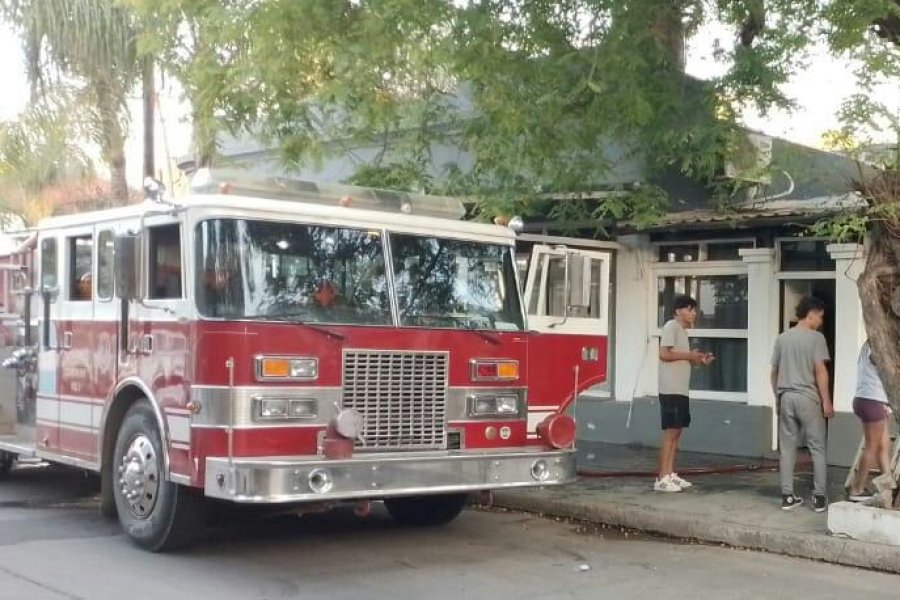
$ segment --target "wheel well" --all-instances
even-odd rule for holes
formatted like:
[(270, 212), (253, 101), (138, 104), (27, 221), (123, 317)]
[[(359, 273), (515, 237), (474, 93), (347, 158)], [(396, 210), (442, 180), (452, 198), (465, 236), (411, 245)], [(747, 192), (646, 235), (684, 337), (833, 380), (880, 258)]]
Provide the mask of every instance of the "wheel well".
[(104, 427), (101, 451), (101, 473), (105, 471), (113, 457), (118, 431), (130, 406), (139, 400), (146, 399), (146, 394), (136, 386), (127, 386), (118, 392), (109, 409)]

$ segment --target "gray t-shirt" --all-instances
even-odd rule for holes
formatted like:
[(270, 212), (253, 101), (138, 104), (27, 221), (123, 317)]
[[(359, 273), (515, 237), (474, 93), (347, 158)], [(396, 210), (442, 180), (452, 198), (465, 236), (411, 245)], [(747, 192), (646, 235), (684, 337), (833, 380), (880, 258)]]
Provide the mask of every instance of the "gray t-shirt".
[(795, 327), (777, 336), (772, 358), (771, 364), (778, 369), (777, 390), (779, 396), (786, 392), (793, 392), (807, 397), (816, 402), (821, 402), (815, 379), (815, 366), (817, 362), (831, 360), (824, 335), (817, 331), (799, 327)]
[[(679, 360), (677, 361), (660, 361), (659, 370), (659, 394), (667, 394), (688, 395), (691, 372), (691, 363), (687, 360)], [(660, 347), (669, 347), (676, 351), (683, 352), (690, 352), (690, 346), (688, 334), (684, 328), (678, 321), (673, 319), (664, 324), (660, 341)]]

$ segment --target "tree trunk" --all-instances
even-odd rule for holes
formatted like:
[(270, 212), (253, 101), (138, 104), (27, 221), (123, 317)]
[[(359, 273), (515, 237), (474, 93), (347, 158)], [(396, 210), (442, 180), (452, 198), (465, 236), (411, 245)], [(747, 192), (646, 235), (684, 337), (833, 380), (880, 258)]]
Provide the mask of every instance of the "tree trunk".
[(154, 137), (155, 131), (155, 74), (153, 61), (149, 58), (145, 58), (142, 67), (143, 122), (143, 177), (155, 177), (155, 141)]
[(900, 424), (900, 239), (895, 238), (883, 222), (875, 221), (872, 228), (865, 269), (857, 281), (867, 333), (877, 364), (877, 369), (884, 385), (896, 418)]
[(111, 197), (114, 204), (122, 206), (129, 204), (129, 197), (126, 173), (126, 162), (124, 149), (121, 145), (117, 150), (112, 150), (109, 160)]

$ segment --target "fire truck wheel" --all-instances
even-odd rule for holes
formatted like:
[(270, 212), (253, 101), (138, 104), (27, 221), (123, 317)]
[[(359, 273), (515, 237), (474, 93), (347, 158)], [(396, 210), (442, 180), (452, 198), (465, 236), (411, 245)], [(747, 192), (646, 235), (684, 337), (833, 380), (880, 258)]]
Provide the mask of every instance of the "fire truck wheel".
[(445, 495), (434, 495), (385, 499), (385, 505), (390, 515), (397, 523), (407, 526), (439, 526), (447, 524), (456, 518), (463, 511), (468, 499), (468, 494), (447, 494)]
[(0, 451), (0, 478), (4, 478), (8, 473), (11, 469), (16, 459), (16, 455), (5, 451)]
[(124, 531), (137, 545), (154, 552), (171, 550), (187, 546), (194, 542), (202, 531), (204, 523), (203, 512), (204, 504), (202, 496), (194, 490), (166, 480), (164, 474), (163, 449), (159, 430), (153, 410), (147, 400), (141, 400), (132, 405), (122, 423), (117, 438), (110, 473), (119, 520)]

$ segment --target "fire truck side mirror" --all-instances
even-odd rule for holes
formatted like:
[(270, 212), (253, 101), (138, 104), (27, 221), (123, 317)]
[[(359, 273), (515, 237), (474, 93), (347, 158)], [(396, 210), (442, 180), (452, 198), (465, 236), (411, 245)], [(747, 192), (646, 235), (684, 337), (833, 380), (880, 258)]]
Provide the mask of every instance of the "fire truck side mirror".
[(117, 296), (124, 300), (140, 300), (140, 263), (139, 259), (140, 237), (134, 234), (117, 235), (114, 242), (115, 270), (115, 284)]

